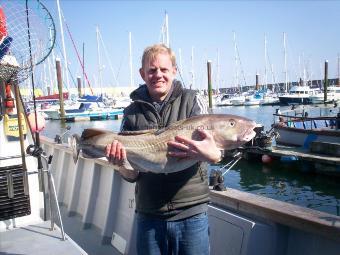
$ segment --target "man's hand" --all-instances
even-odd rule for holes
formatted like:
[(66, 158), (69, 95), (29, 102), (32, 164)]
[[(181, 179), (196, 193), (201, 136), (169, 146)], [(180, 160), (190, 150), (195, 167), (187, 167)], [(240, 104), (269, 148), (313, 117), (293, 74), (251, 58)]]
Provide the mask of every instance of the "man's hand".
[(120, 141), (114, 140), (112, 143), (107, 145), (105, 149), (105, 152), (107, 160), (112, 164), (116, 165), (121, 166), (123, 165), (126, 159), (126, 151), (122, 144), (122, 143), (118, 142)]
[(221, 150), (217, 147), (215, 142), (211, 134), (204, 130), (198, 130), (202, 138), (202, 141), (197, 141), (178, 136), (175, 137), (175, 141), (168, 142), (168, 145), (182, 151), (169, 151), (167, 155), (180, 158), (189, 158), (196, 159), (200, 161), (207, 161), (213, 163), (218, 163), (221, 159)]
[(132, 169), (131, 166), (127, 160), (126, 151), (122, 144), (119, 141), (115, 140), (112, 143), (107, 145), (105, 149), (105, 152), (107, 160), (112, 164), (119, 166), (118, 170), (121, 176), (127, 181), (131, 183), (136, 182), (137, 179), (139, 174), (139, 171)]

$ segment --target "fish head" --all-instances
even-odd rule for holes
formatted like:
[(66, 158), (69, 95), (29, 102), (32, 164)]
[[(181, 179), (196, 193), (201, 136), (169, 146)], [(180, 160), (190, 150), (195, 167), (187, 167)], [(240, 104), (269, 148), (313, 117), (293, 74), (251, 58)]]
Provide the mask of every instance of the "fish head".
[(248, 142), (255, 137), (256, 133), (253, 129), (258, 126), (255, 122), (249, 119), (240, 116), (232, 115), (218, 115), (215, 120), (212, 120), (213, 124), (212, 134), (216, 143), (218, 147), (222, 149), (229, 150), (235, 149), (239, 147)]

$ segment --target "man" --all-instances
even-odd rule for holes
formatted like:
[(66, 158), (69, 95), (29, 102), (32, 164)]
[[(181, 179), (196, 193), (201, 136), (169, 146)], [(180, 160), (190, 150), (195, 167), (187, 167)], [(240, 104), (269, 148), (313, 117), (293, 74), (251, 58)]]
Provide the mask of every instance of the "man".
[[(207, 164), (200, 162), (189, 168), (179, 172), (168, 174), (140, 173), (136, 179), (136, 188), (135, 192), (137, 219), (137, 250), (139, 254), (209, 254), (209, 246), (207, 204), (209, 200), (209, 191), (207, 183)], [(207, 113), (207, 107), (195, 92), (191, 90), (183, 89), (181, 83), (175, 79), (177, 70), (175, 57), (171, 49), (161, 44), (157, 44), (145, 49), (142, 59), (142, 66), (139, 71), (145, 83), (137, 89), (131, 93), (132, 104), (125, 109), (121, 127), (121, 131), (130, 131), (150, 129), (157, 129), (165, 127), (176, 121), (204, 113)], [(201, 129), (201, 141), (188, 140), (181, 137), (176, 137), (176, 141), (169, 142), (169, 147), (178, 149), (176, 151), (170, 150), (169, 156), (182, 158), (187, 157), (196, 158), (201, 161), (216, 162), (221, 161), (221, 154), (210, 134)], [(121, 164), (126, 158), (126, 152), (122, 144), (117, 141), (114, 141), (106, 147), (106, 155), (109, 161), (115, 164)]]

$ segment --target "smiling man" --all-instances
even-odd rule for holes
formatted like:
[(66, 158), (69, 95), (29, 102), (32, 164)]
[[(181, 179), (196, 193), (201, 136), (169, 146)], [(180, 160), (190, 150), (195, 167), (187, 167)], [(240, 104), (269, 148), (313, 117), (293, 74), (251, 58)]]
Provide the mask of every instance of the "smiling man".
[(159, 48), (148, 48), (146, 49), (142, 59), (142, 68), (140, 68), (140, 74), (146, 85), (150, 96), (153, 101), (158, 102), (163, 101), (169, 92), (172, 86), (172, 83), (177, 72), (176, 66), (175, 59), (174, 55), (165, 50), (161, 47)]
[[(181, 158), (198, 158), (200, 162), (189, 168), (179, 172), (168, 174), (157, 174), (149, 172), (140, 172), (135, 180), (136, 184), (135, 194), (136, 200), (137, 224), (137, 254), (209, 254), (209, 244), (207, 206), (209, 199), (209, 192), (207, 178), (207, 164), (202, 161), (217, 162), (221, 159), (221, 154), (210, 134), (201, 129), (201, 141), (195, 141), (177, 137), (175, 141), (169, 142), (169, 146), (177, 148), (177, 151), (170, 151), (169, 156)], [(177, 71), (175, 56), (171, 49), (162, 44), (157, 44), (145, 49), (142, 59), (142, 66), (139, 71), (145, 83), (137, 89), (131, 93), (132, 104), (125, 108), (121, 131), (133, 131), (151, 129), (158, 129), (169, 126), (171, 123), (197, 115), (207, 113), (206, 105), (194, 90), (183, 89), (181, 82), (175, 79)], [(118, 165), (126, 159), (126, 152), (122, 144), (116, 140), (106, 146), (106, 155), (109, 161)]]

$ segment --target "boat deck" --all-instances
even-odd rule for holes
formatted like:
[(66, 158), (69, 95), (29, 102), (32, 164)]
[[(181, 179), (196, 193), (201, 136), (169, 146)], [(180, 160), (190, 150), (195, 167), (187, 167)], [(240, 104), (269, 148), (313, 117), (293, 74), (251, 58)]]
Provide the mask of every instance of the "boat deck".
[(41, 223), (18, 228), (0, 233), (1, 234), (0, 243), (0, 254), (45, 255), (58, 255), (62, 254), (75, 255), (88, 254), (80, 248), (71, 238), (67, 236), (65, 241), (62, 240), (60, 230), (58, 229), (50, 231), (50, 221), (45, 222)]

